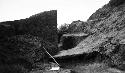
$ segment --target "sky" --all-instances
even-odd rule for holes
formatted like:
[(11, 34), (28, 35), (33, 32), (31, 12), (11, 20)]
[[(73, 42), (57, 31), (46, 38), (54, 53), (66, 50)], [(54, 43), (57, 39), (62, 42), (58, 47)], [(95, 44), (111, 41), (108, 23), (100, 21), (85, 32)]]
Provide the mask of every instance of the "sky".
[(70, 22), (78, 20), (85, 21), (91, 16), (93, 12), (94, 13), (97, 9), (101, 8), (101, 7), (109, 2), (109, 0), (0, 0), (0, 22), (5, 21), (11, 21), (15, 20), (24, 19), (29, 17), (33, 15), (41, 12), (53, 10), (57, 10), (57, 22), (59, 27), (61, 24), (68, 23), (72, 23)]

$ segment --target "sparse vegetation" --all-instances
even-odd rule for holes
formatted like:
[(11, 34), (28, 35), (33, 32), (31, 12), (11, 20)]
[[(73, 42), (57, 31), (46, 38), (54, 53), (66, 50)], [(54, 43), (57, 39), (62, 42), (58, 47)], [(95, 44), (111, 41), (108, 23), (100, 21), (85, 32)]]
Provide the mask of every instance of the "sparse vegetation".
[(10, 65), (4, 64), (6, 65), (0, 65), (0, 73), (28, 73), (28, 69), (25, 68), (21, 65), (12, 65), (14, 64)]
[(109, 3), (111, 6), (115, 6), (115, 7), (123, 4), (124, 2), (125, 4), (125, 0), (110, 0)]

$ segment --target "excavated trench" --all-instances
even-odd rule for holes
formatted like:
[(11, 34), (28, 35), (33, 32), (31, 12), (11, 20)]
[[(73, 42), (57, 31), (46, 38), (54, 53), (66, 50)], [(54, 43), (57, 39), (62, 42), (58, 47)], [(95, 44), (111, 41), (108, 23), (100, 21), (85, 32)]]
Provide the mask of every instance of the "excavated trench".
[[(66, 56), (55, 58), (57, 62), (61, 65), (62, 68), (71, 68), (78, 65), (82, 65), (95, 62), (99, 62), (103, 61), (106, 57), (98, 52), (95, 51), (91, 53), (86, 53), (78, 55), (68, 56)], [(49, 62), (54, 62), (52, 58), (51, 59), (50, 57)]]

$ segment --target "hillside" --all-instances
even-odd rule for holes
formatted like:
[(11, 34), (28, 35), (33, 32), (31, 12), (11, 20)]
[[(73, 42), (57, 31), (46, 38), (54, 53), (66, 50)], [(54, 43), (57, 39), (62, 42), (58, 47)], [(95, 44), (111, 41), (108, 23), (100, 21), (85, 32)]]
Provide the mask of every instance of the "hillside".
[[(123, 0), (112, 0), (107, 4), (103, 6), (104, 7), (98, 9), (95, 13), (93, 13), (87, 21), (86, 23), (88, 24), (87, 27), (88, 27), (87, 31), (89, 31), (89, 36), (81, 41), (81, 42), (77, 44), (78, 45), (72, 48), (67, 49), (69, 50), (64, 50), (60, 51), (57, 55), (53, 56), (56, 58), (66, 57), (76, 56), (82, 54), (88, 54), (88, 55), (94, 52), (98, 52), (98, 53), (103, 55), (104, 57), (105, 55), (105, 59), (102, 60), (107, 62), (105, 63), (108, 63), (108, 65), (115, 67), (122, 70), (125, 70), (125, 63), (124, 65), (125, 58), (124, 60), (125, 56), (124, 55), (125, 51), (124, 46), (125, 48), (125, 37), (124, 39), (125, 35), (124, 36), (125, 32), (125, 1)], [(84, 24), (81, 24), (77, 23), (78, 26), (75, 26), (73, 27), (78, 28), (73, 30), (75, 31), (82, 29), (79, 26), (84, 26)], [(87, 33), (82, 30), (79, 32), (82, 32)]]
[(58, 41), (57, 38), (58, 38), (57, 33), (57, 12), (56, 10), (52, 10), (52, 11), (41, 12), (41, 13), (34, 15), (29, 18), (19, 20), (11, 21), (1, 22), (0, 25), (0, 73), (24, 73), (31, 70), (36, 66), (35, 64), (41, 61), (42, 62), (44, 62), (46, 60), (47, 63), (49, 61), (47, 61), (49, 57), (43, 48), (44, 46), (49, 53), (53, 55), (58, 51), (57, 46)]
[[(42, 12), (29, 17), (29, 18), (19, 20), (2, 22), (0, 24), (0, 73), (125, 73), (125, 0), (110, 0), (109, 3), (100, 8), (94, 13), (89, 17), (87, 21), (74, 21), (70, 24), (66, 24), (59, 29), (57, 29), (57, 11), (55, 10)], [(50, 69), (54, 67), (58, 67), (58, 70), (52, 70)], [(48, 55), (48, 51), (52, 56)]]

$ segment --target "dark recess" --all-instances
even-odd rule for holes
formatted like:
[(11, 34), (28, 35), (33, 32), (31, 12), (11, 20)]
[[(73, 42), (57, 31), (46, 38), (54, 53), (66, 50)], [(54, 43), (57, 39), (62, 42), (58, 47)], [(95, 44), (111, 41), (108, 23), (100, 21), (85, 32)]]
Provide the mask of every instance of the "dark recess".
[(62, 48), (65, 50), (70, 49), (76, 46), (75, 41), (76, 41), (74, 37), (69, 37), (65, 38), (62, 42), (63, 46), (62, 44)]

